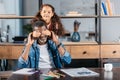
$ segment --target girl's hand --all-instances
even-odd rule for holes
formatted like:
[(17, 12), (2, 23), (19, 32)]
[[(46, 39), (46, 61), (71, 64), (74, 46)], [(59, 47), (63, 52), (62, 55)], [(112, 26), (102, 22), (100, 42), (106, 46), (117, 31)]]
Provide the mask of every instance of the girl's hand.
[(34, 39), (38, 39), (41, 34), (40, 32), (36, 30), (37, 31), (33, 31), (32, 34), (32, 38)]
[(51, 37), (51, 31), (50, 31), (47, 29), (41, 33), (45, 34), (44, 35)]
[(51, 32), (52, 39), (57, 45), (59, 42), (58, 37), (52, 30)]

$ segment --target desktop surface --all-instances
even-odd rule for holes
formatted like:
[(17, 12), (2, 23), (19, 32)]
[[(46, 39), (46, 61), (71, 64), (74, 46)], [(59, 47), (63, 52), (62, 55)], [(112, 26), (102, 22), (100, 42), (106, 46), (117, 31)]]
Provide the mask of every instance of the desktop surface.
[(5, 80), (120, 80), (120, 68), (113, 68), (113, 70), (108, 72), (104, 71), (104, 69), (102, 68), (88, 68), (88, 69), (93, 71), (99, 73), (99, 76), (90, 76), (76, 77), (72, 77), (67, 74), (63, 72), (58, 69), (50, 69), (53, 70), (58, 70), (59, 73), (63, 75), (64, 75), (66, 76), (62, 76), (58, 78), (53, 77), (55, 78), (51, 77), (53, 78), (50, 77), (46, 78), (47, 79), (43, 78), (44, 77), (40, 75), (42, 75), (40, 71), (42, 70), (39, 70), (34, 73), (35, 74), (29, 75), (25, 75), (13, 74), (6, 78), (8, 79)]

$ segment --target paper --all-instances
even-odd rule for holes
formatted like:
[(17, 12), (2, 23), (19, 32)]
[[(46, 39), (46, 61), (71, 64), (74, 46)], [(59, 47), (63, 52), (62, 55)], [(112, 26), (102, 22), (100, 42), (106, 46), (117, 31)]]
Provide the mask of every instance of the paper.
[(35, 72), (39, 72), (37, 70), (30, 68), (24, 68), (13, 72), (13, 74), (17, 74), (26, 75), (31, 75), (35, 73)]
[(93, 71), (86, 68), (73, 68), (69, 69), (62, 69), (60, 70), (72, 77), (79, 77), (92, 76), (99, 76), (99, 73)]

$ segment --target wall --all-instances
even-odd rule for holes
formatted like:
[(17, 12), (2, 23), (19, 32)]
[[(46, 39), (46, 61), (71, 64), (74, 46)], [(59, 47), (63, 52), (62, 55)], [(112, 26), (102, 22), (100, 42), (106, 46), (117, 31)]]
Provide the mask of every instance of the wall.
[(103, 18), (102, 21), (102, 25), (101, 29), (103, 30), (101, 32), (102, 36), (101, 34), (102, 38), (101, 36), (102, 42), (111, 42), (113, 42), (111, 41), (118, 42), (120, 39), (119, 40), (120, 34), (120, 18)]
[[(6, 31), (8, 24), (10, 26), (10, 30), (9, 35), (10, 33), (9, 40), (10, 41), (12, 41), (12, 37), (14, 37), (16, 35), (20, 35), (21, 34), (21, 30), (20, 25), (21, 24), (20, 20), (16, 19), (1, 19), (1, 31)], [(13, 15), (18, 15), (19, 17), (20, 13), (20, 5), (18, 4), (20, 4), (22, 0), (21, 1), (19, 0), (1, 0), (1, 2), (5, 4), (4, 5), (5, 11), (4, 9), (5, 12), (3, 13)], [(11, 3), (14, 5), (9, 4)]]
[[(38, 4), (38, 1), (30, 0), (1, 0), (2, 3), (4, 3), (4, 9), (5, 7), (4, 14), (14, 15), (21, 16), (32, 16), (36, 14), (38, 10), (39, 7), (38, 6), (39, 2)], [(10, 26), (10, 30), (9, 35), (10, 33), (9, 42), (13, 42), (12, 38), (15, 36), (19, 36), (24, 35), (22, 31), (22, 27), (25, 23), (26, 24), (30, 22), (30, 19), (0, 19), (0, 29), (1, 29), (0, 31), (4, 31), (4, 30), (6, 31), (8, 25)], [(12, 6), (11, 4), (12, 2)]]
[[(23, 0), (23, 4), (22, 13), (23, 16), (33, 16), (37, 13), (39, 9), (39, 5), (38, 0), (34, 1), (35, 0)], [(23, 24), (29, 23), (31, 21), (29, 20), (23, 20)]]

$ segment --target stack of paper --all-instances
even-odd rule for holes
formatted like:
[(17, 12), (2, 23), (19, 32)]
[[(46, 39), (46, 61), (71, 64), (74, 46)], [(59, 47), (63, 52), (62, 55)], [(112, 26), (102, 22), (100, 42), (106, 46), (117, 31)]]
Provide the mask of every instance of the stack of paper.
[(26, 75), (31, 75), (35, 73), (35, 72), (39, 72), (37, 70), (30, 68), (24, 68), (13, 72), (13, 74), (17, 74)]
[(73, 68), (69, 69), (62, 69), (60, 70), (72, 77), (79, 77), (92, 76), (99, 76), (99, 73), (98, 73), (86, 68)]

